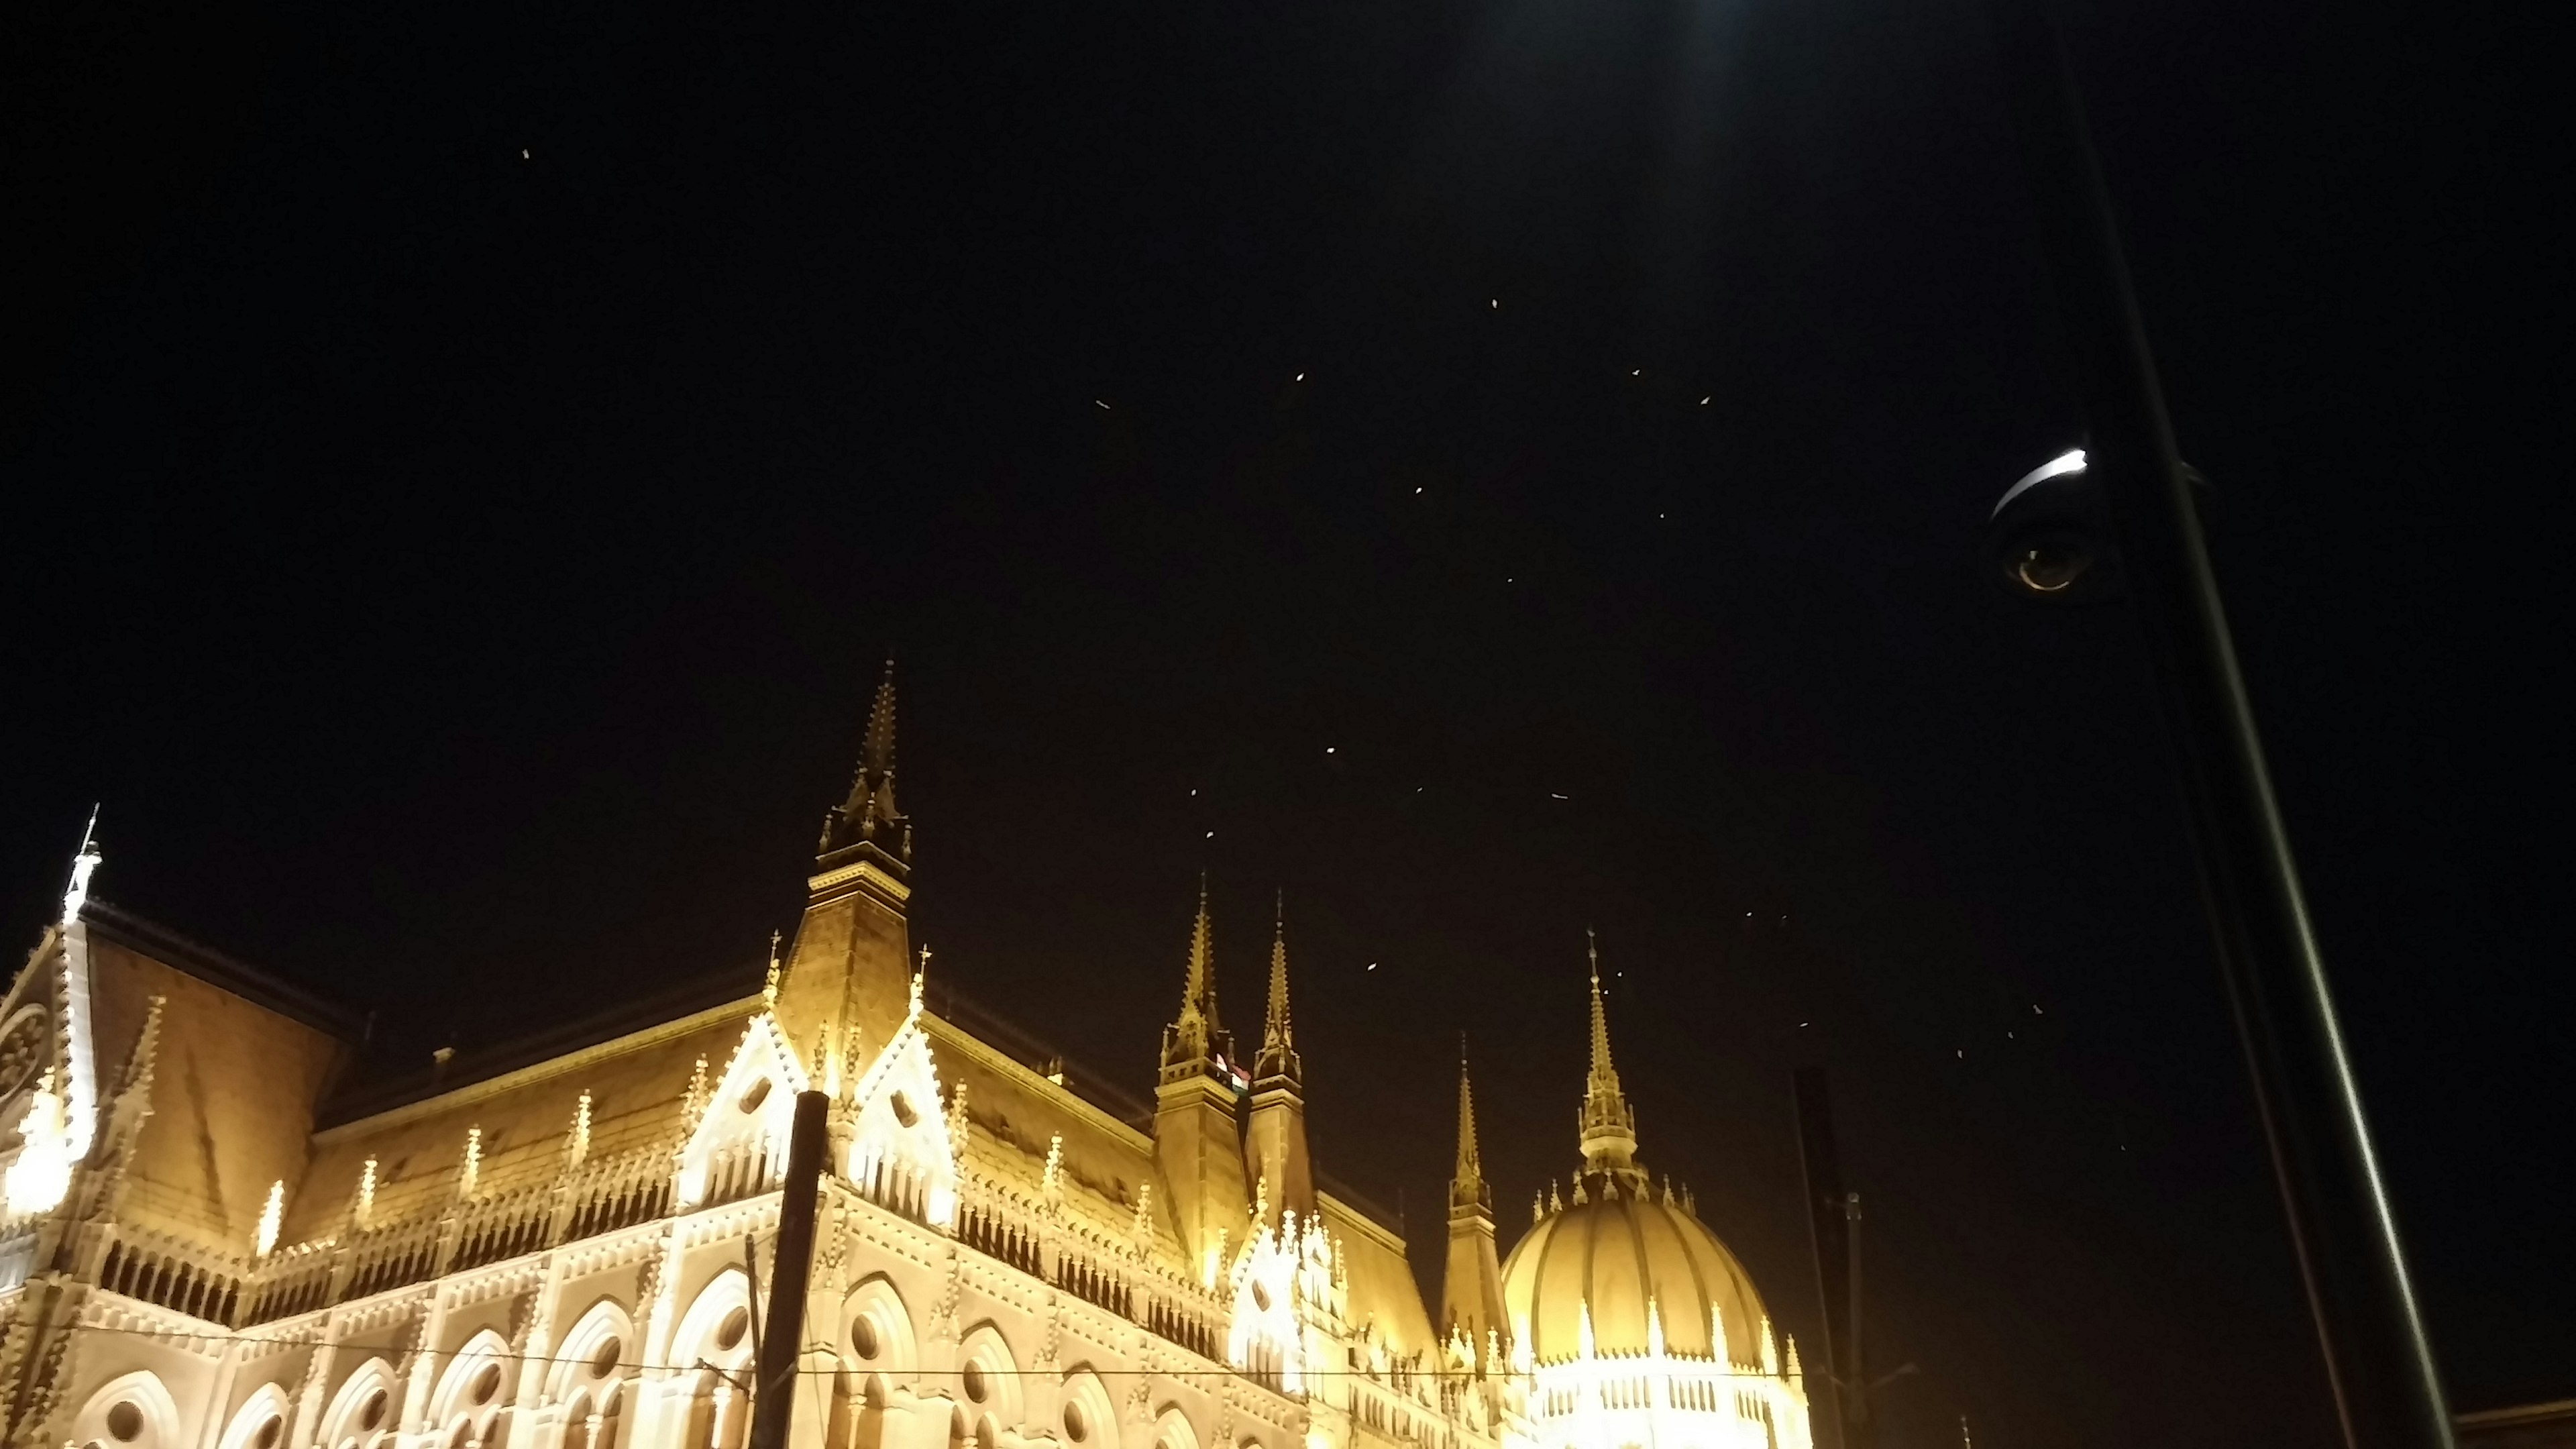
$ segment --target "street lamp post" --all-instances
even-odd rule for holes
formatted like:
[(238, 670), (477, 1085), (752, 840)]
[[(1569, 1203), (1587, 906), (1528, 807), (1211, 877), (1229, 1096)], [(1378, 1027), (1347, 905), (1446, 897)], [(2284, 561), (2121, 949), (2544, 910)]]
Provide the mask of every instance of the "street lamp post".
[(2045, 0), (1987, 0), (2007, 90), (2088, 425), (2084, 467), (2105, 508), (2127, 595), (2145, 632), (2164, 721), (2191, 810), (2202, 891), (2346, 1442), (2353, 1449), (2450, 1449), (2452, 1428), (2238, 665), (2184, 465), (2180, 461), (2073, 79)]

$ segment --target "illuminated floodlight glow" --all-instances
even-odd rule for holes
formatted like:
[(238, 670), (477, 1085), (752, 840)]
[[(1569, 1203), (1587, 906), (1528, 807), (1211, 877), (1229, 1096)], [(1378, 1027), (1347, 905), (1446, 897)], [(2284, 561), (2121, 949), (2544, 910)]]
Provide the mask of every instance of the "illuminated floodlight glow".
[(274, 1250), (281, 1230), (284, 1186), (280, 1180), (273, 1183), (256, 1226), (255, 1235), (255, 1256), (265, 1257)]
[(55, 1089), (55, 1076), (50, 1069), (39, 1080), (18, 1128), (25, 1144), (0, 1183), (0, 1194), (12, 1216), (48, 1211), (63, 1201), (69, 1185), (73, 1164), (63, 1099)]
[(1998, 501), (1989, 517), (1996, 516), (2024, 491), (2050, 479), (2085, 470), (2087, 463), (2084, 449), (2069, 450), (2028, 473), (2015, 483)]

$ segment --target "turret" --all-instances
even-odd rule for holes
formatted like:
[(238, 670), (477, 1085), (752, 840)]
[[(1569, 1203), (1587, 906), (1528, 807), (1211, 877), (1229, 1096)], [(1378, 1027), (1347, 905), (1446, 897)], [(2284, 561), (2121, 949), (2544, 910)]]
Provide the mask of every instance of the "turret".
[(822, 1061), (824, 1080), (853, 1080), (885, 1044), (908, 1013), (913, 967), (907, 921), (913, 828), (894, 798), (895, 693), (890, 660), (872, 701), (861, 757), (847, 799), (826, 812), (809, 887), (809, 900), (779, 981), (773, 1008), (799, 1056)]

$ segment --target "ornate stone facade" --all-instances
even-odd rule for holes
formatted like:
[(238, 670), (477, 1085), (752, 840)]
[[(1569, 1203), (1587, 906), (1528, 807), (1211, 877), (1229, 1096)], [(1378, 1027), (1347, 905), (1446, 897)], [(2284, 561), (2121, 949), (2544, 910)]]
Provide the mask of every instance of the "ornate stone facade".
[[(87, 896), (98, 852), (85, 846), (70, 895), (0, 1006), (0, 1392), (7, 1449), (742, 1449), (756, 1311), (770, 1280), (791, 1105), (808, 1088), (830, 1096), (830, 1145), (792, 1437), (797, 1449), (1624, 1449), (1809, 1449), (1796, 1354), (1776, 1363), (1767, 1319), (1740, 1335), (1725, 1314), (1761, 1315), (1748, 1283), (1685, 1342), (1646, 1327), (1706, 1255), (1641, 1259), (1623, 1285), (1498, 1263), (1463, 1081), (1447, 1307), (1436, 1330), (1393, 1228), (1320, 1184), (1308, 1159), (1284, 937), (1274, 944), (1263, 1040), (1247, 1065), (1219, 1020), (1205, 900), (1192, 932), (1183, 1004), (1165, 1039), (1149, 1131), (926, 1001), (906, 922), (913, 829), (895, 803), (891, 683), (881, 688), (851, 798), (828, 813), (797, 939), (758, 994), (681, 1009), (604, 1039), (563, 1043), (356, 1102), (342, 1090), (360, 1033), (348, 1014)], [(1596, 1068), (1584, 1119), (1588, 1155), (1604, 1131), (1634, 1150), (1633, 1116), (1597, 1099), (1608, 1058), (1596, 997)], [(1625, 1159), (1588, 1168), (1576, 1192), (1636, 1191), (1643, 1174)], [(1587, 1331), (1570, 1347), (1550, 1335), (1570, 1292)], [(1668, 1193), (1650, 1204), (1723, 1248)], [(1592, 1331), (1633, 1306), (1640, 1326)]]

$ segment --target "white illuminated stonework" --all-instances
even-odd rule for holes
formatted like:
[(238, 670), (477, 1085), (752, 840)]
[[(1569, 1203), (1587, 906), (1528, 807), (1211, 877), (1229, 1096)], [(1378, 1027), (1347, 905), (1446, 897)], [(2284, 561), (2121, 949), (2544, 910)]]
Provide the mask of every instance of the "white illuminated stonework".
[[(89, 871), (0, 1004), (0, 1449), (743, 1449), (756, 1304), (767, 1301), (794, 1100), (809, 1088), (826, 1096), (829, 1150), (790, 1443), (806, 1449), (1808, 1449), (1804, 1390), (1793, 1348), (1782, 1363), (1753, 1287), (1683, 1199), (1646, 1185), (1600, 1023), (1575, 1189), (1499, 1259), (1464, 1083), (1443, 1301), (1426, 1304), (1392, 1221), (1321, 1183), (1309, 1158), (1281, 932), (1259, 1048), (1240, 1054), (1218, 1011), (1211, 927), (1203, 901), (1149, 1107), (1092, 1086), (963, 1005), (932, 1006), (907, 925), (912, 823), (894, 805), (892, 687), (882, 687), (851, 795), (827, 816), (798, 933), (767, 979), (685, 1010), (606, 1026), (553, 1056), (459, 1054), (409, 1082), (356, 1082), (356, 1019), (89, 896)], [(1620, 1267), (1613, 1228), (1647, 1243)]]

